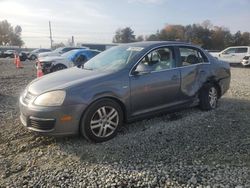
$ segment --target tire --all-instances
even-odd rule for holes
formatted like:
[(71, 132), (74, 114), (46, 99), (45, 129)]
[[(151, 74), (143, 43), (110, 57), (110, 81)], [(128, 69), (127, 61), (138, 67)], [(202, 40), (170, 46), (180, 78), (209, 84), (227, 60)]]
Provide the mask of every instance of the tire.
[(29, 58), (32, 60), (34, 60), (38, 58), (34, 55), (33, 55)]
[(51, 72), (54, 72), (68, 68), (66, 66), (62, 64), (60, 64), (53, 66), (53, 68), (51, 70)]
[(80, 131), (83, 136), (89, 141), (96, 142), (96, 143), (101, 142), (103, 142), (111, 139), (117, 135), (117, 131), (120, 126), (122, 125), (123, 121), (123, 113), (121, 108), (119, 104), (112, 100), (108, 99), (102, 99), (95, 102), (85, 111), (80, 123)]
[(206, 110), (206, 111), (214, 109), (217, 107), (219, 95), (218, 94), (218, 88), (213, 84), (207, 84), (203, 86), (200, 92), (200, 97), (199, 95), (200, 103), (200, 107), (202, 110)]

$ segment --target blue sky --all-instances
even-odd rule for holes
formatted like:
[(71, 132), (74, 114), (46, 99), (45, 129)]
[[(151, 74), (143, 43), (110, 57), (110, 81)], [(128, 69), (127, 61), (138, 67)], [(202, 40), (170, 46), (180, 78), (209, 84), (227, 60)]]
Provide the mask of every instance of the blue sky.
[(159, 29), (163, 28), (166, 24), (180, 24), (184, 25), (203, 22), (205, 20), (209, 20), (215, 25), (223, 26), (229, 28), (234, 33), (239, 30), (250, 32), (250, 13), (249, 9), (250, 5), (250, 0), (217, 0), (212, 1), (190, 0), (42, 0), (0, 0), (0, 20), (6, 19), (13, 25), (21, 25), (23, 32), (23, 39), (26, 47), (49, 47), (49, 38), (48, 21), (51, 20), (53, 36), (55, 42), (67, 42), (69, 38), (73, 35), (76, 42), (110, 43), (117, 29), (129, 26), (134, 30), (136, 35), (148, 35), (155, 32)]

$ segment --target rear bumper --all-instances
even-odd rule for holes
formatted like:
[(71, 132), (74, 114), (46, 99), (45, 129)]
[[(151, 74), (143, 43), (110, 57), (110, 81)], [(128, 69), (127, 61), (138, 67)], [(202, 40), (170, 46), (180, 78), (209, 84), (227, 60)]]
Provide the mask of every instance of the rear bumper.
[(231, 77), (226, 77), (228, 78), (224, 78), (219, 81), (219, 83), (221, 91), (221, 97), (223, 95), (229, 90), (230, 86)]
[[(22, 101), (22, 97), (21, 96), (19, 101), (20, 115), (20, 119), (23, 125), (29, 129), (36, 132), (46, 135), (67, 135), (78, 134), (79, 130), (79, 126), (81, 118), (83, 112), (86, 107), (87, 106), (83, 104), (54, 107), (43, 107), (35, 106), (31, 104), (27, 105)], [(71, 116), (70, 120), (65, 121), (61, 119), (65, 116)]]

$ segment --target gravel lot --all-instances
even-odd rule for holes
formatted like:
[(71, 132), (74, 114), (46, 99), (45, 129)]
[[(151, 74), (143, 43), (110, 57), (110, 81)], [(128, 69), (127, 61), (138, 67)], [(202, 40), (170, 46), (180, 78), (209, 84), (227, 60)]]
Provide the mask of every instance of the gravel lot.
[(250, 69), (237, 67), (232, 68), (232, 75), (231, 88), (220, 101), (218, 109), (208, 112), (202, 112), (197, 107), (125, 125), (120, 130), (118, 136), (108, 142), (97, 144), (89, 143), (79, 136), (62, 138), (46, 137), (39, 136), (29, 131), (22, 126), (19, 120), (18, 101), (19, 94), (31, 80), (35, 78), (34, 62), (23, 62), (24, 69), (16, 69), (11, 59), (0, 59), (0, 187), (238, 187), (250, 187)]

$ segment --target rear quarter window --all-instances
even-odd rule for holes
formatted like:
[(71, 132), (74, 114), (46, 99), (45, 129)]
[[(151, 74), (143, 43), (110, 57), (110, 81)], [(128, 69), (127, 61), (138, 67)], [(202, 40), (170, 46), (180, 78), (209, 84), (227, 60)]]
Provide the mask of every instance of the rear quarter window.
[(236, 51), (236, 53), (247, 53), (248, 49), (246, 48), (237, 48)]

